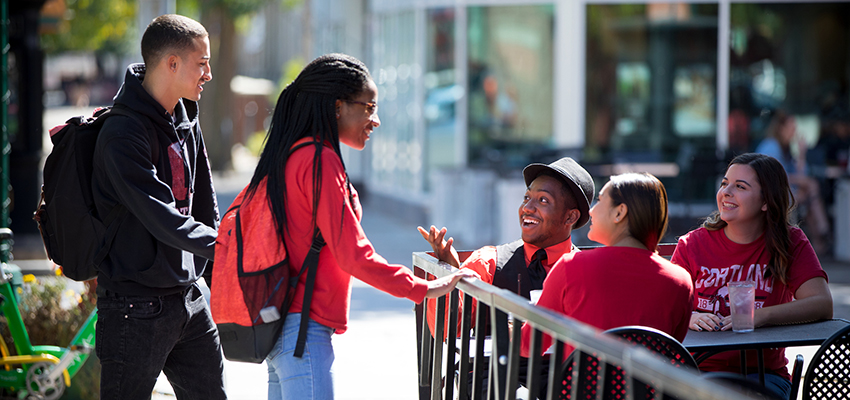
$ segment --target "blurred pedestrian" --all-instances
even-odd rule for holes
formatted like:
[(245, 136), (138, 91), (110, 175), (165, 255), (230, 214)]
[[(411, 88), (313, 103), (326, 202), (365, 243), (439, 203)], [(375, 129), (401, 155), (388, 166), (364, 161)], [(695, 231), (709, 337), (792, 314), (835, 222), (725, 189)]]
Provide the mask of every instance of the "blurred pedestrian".
[(804, 138), (798, 136), (795, 117), (781, 110), (775, 114), (768, 126), (766, 137), (758, 145), (755, 152), (767, 155), (776, 159), (781, 163), (787, 174), (792, 191), (798, 203), (807, 206), (803, 221), (809, 230), (812, 244), (818, 253), (825, 254), (828, 250), (828, 243), (830, 226), (822, 199), (818, 180), (809, 175), (807, 161), (808, 147)]

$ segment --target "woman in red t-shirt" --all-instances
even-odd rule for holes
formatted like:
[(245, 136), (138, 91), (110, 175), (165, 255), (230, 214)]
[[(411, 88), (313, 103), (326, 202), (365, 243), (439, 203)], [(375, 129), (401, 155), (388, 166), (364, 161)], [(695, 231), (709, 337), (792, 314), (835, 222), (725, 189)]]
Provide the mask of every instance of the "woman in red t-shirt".
[[(727, 169), (716, 196), (718, 210), (708, 217), (702, 227), (688, 233), (680, 238), (671, 261), (689, 270), (695, 285), (694, 310), (688, 328), (699, 331), (716, 331), (732, 329), (727, 285), (729, 281), (756, 280), (754, 326), (789, 324), (832, 318), (833, 305), (826, 276), (811, 245), (801, 229), (789, 226), (787, 216), (794, 202), (786, 173), (780, 162), (766, 154), (746, 153), (734, 158)], [(768, 373), (765, 378), (765, 384), (787, 399), (790, 383), (783, 349), (769, 349), (764, 351), (764, 364)], [(701, 370), (740, 372), (740, 357), (737, 351), (719, 353), (700, 364)], [(755, 352), (748, 354), (748, 370), (756, 377), (757, 359)]]
[[(658, 179), (648, 173), (628, 173), (612, 177), (599, 192), (598, 201), (590, 211), (590, 229), (587, 237), (606, 246), (605, 247), (566, 254), (553, 266), (544, 283), (542, 293), (537, 305), (559, 312), (602, 330), (631, 325), (647, 326), (666, 332), (680, 341), (686, 336), (693, 296), (693, 284), (687, 272), (657, 254), (656, 249), (667, 228), (668, 212), (666, 189)], [(524, 325), (522, 332), (522, 356), (528, 356), (532, 326)], [(541, 352), (546, 350), (551, 342), (549, 335), (543, 335)], [(566, 355), (572, 350), (567, 348)]]
[[(347, 330), (352, 276), (392, 295), (421, 303), (425, 297), (438, 297), (449, 293), (461, 277), (473, 275), (463, 271), (431, 282), (414, 276), (410, 269), (402, 265), (390, 264), (376, 252), (360, 226), (361, 210), (358, 194), (349, 181), (340, 152), (340, 143), (362, 151), (373, 130), (381, 124), (377, 112), (377, 88), (364, 64), (353, 57), (341, 54), (328, 54), (313, 60), (281, 94), (275, 108), (263, 151), (247, 191), (249, 195), (266, 193), (272, 213), (278, 239), (284, 242), (292, 275), (296, 275), (311, 246), (315, 229), (319, 230), (326, 244), (320, 251), (306, 335), (306, 345), (301, 358), (293, 356), (300, 324), (306, 274), (301, 275), (280, 338), (266, 359), (269, 371), (268, 399), (330, 399), (334, 397), (332, 368), (334, 357), (331, 335)], [(250, 221), (254, 223), (269, 223), (265, 221)]]

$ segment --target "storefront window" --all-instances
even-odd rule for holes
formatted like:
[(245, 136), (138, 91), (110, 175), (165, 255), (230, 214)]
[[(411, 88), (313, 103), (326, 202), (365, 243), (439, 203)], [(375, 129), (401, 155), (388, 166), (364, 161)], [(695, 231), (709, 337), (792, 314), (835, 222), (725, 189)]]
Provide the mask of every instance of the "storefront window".
[[(455, 68), (455, 13), (453, 8), (427, 10), (426, 53), (426, 71), (423, 78), (425, 97), (423, 111), (426, 133), (426, 153), (425, 176), (432, 169), (458, 166), (460, 160), (456, 153), (457, 125), (456, 102), (462, 98), (464, 91), (462, 87), (456, 83)], [(428, 188), (426, 179), (426, 192)]]
[(421, 171), (423, 162), (421, 140), (416, 137), (414, 126), (419, 111), (416, 104), (414, 87), (422, 72), (415, 60), (415, 46), (410, 45), (415, 42), (415, 15), (412, 11), (404, 13), (380, 15), (377, 20), (373, 51), (374, 63), (377, 67), (371, 70), (379, 92), (381, 127), (370, 139), (372, 149), (371, 158), (370, 181), (376, 183), (377, 189), (400, 189), (411, 192), (416, 192), (422, 189), (422, 176)]
[[(791, 146), (796, 158), (802, 150), (809, 153), (807, 159), (812, 174), (821, 179), (829, 179), (834, 166), (846, 171), (850, 141), (850, 93), (847, 86), (850, 81), (850, 59), (847, 52), (850, 47), (850, 3), (784, 3), (780, 4), (732, 4), (731, 9), (730, 100), (730, 149), (737, 152), (753, 151), (765, 137), (771, 120), (778, 114), (788, 114), (796, 118), (796, 138), (805, 142), (805, 148)], [(826, 184), (824, 190), (828, 201), (831, 196), (831, 184)]]
[(553, 46), (554, 8), (550, 5), (532, 5), (526, 6), (468, 7), (468, 131), (469, 165), (511, 170), (519, 169), (543, 149), (550, 147), (553, 131)]
[(603, 167), (615, 163), (641, 163), (665, 182), (671, 200), (699, 200), (713, 198), (718, 160), (716, 153), (716, 138), (717, 32), (718, 8), (716, 4), (652, 3), (636, 5), (628, 4), (587, 5), (586, 70), (586, 143), (583, 161), (600, 167), (594, 171), (604, 175), (612, 170)]
[(788, 174), (798, 206), (792, 220), (805, 230), (814, 248), (820, 254), (829, 248), (831, 221), (841, 221), (841, 210), (846, 209), (846, 197), (842, 202), (841, 191), (835, 189), (841, 180), (846, 180), (850, 155), (850, 101), (848, 87), (850, 80), (850, 3), (829, 3), (734, 4), (730, 7), (731, 21), (729, 144), (732, 152), (757, 151), (780, 159)]

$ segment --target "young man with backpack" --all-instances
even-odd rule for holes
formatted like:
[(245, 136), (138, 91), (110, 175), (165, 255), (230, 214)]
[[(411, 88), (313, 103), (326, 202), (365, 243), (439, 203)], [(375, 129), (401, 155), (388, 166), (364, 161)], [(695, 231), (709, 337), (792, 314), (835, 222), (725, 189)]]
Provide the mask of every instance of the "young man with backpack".
[(122, 87), (115, 98), (113, 111), (100, 130), (95, 149), (92, 183), (93, 198), (99, 215), (108, 215), (114, 207), (124, 207), (129, 211), (118, 220), (118, 229), (108, 253), (98, 269), (98, 321), (96, 333), (96, 351), (102, 365), (101, 399), (149, 399), (158, 376), (162, 370), (172, 385), (178, 398), (224, 399), (223, 368), (218, 332), (196, 281), (203, 276), (210, 283), (219, 216), (205, 147), (198, 120), (198, 104), (204, 83), (212, 78), (209, 63), (210, 49), (208, 33), (198, 21), (176, 15), (163, 15), (153, 20), (144, 33), (141, 44), (144, 63), (129, 65)]

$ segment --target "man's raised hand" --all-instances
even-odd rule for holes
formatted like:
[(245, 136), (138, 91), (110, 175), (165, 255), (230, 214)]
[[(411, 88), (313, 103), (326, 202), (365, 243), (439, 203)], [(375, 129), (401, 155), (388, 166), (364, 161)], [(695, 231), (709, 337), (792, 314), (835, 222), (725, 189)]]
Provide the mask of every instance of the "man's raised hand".
[(444, 226), (439, 232), (433, 224), (427, 232), (423, 227), (419, 226), (417, 229), (426, 241), (428, 241), (432, 248), (436, 257), (440, 260), (449, 264), (456, 268), (460, 268), (460, 264), (459, 257), (456, 250), (452, 245), (454, 239), (450, 237), (448, 240), (444, 240), (447, 230)]

